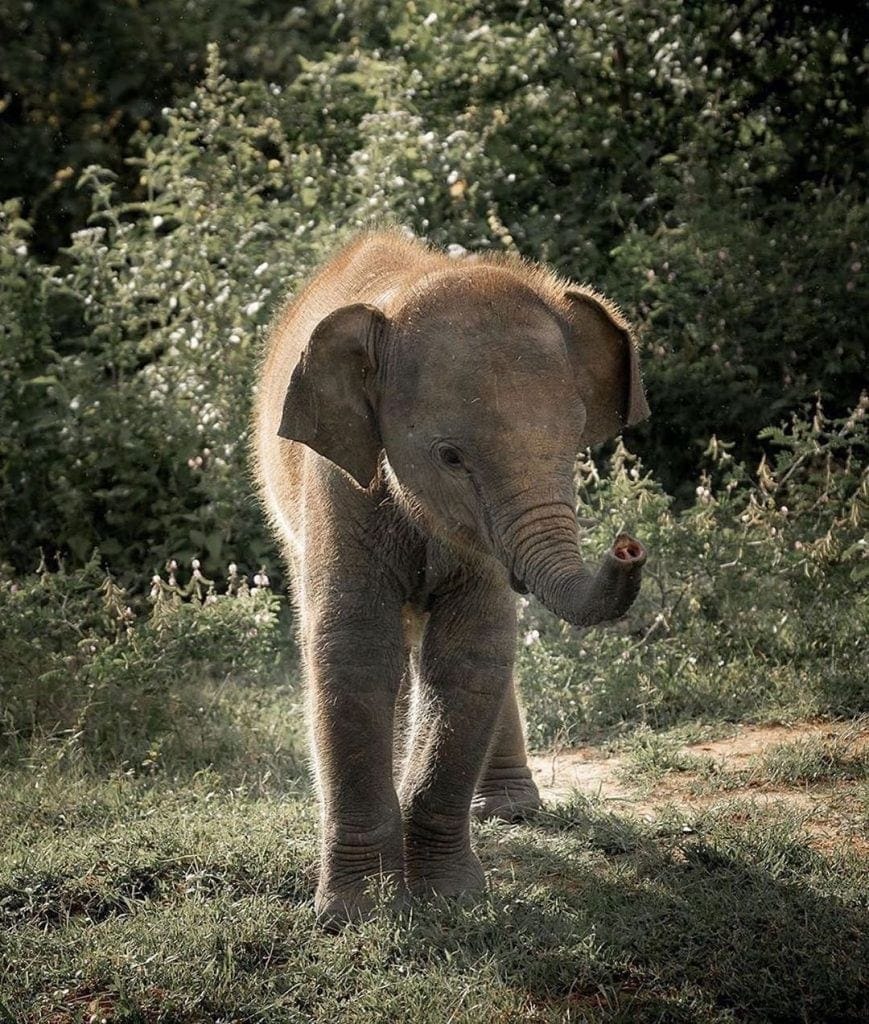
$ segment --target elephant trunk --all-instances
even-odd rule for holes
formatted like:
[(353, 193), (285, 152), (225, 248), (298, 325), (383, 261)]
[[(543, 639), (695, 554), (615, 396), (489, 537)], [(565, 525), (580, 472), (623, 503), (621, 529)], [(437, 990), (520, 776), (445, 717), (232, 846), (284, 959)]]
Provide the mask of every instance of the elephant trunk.
[(511, 525), (499, 533), (497, 546), (502, 561), (510, 571), (512, 587), (521, 592), (530, 591), (555, 615), (576, 626), (587, 626), (621, 617), (632, 604), (639, 590), (646, 553), (642, 545), (627, 534), (619, 534), (594, 574), (584, 563), (579, 550), (576, 519), (572, 503), (559, 501), (530, 509), (510, 518)]

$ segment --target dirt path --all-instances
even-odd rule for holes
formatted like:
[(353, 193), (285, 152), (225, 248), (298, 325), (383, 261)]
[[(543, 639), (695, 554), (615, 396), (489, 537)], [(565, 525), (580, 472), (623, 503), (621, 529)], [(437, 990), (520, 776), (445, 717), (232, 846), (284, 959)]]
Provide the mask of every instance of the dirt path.
[(728, 778), (727, 786), (703, 785), (699, 775), (692, 771), (668, 771), (662, 778), (635, 783), (624, 776), (629, 766), (629, 756), (608, 755), (598, 747), (590, 746), (556, 751), (552, 754), (532, 756), (529, 762), (545, 802), (564, 801), (575, 790), (613, 803), (613, 810), (620, 809), (653, 821), (665, 806), (678, 806), (683, 812), (750, 798), (755, 803), (797, 810), (804, 821), (805, 829), (819, 847), (842, 846), (843, 841), (856, 851), (869, 854), (865, 820), (866, 780), (833, 780), (811, 784), (782, 785), (764, 777), (763, 772), (755, 769), (761, 754), (783, 744), (813, 740), (832, 744), (846, 742), (852, 754), (869, 751), (869, 720), (857, 722), (806, 722), (791, 726), (740, 726), (732, 737), (682, 746), (679, 750), (685, 754), (714, 759), (723, 778)]

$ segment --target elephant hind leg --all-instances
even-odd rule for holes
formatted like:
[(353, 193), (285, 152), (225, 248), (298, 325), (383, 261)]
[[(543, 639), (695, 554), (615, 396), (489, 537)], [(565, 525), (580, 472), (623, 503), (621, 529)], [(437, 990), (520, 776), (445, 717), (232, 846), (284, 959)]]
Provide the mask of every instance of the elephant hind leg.
[(479, 820), (497, 819), (512, 822), (528, 817), (541, 807), (540, 795), (527, 763), (525, 740), (515, 685), (512, 683), (505, 698), (483, 772), (477, 785), (471, 808), (472, 815)]

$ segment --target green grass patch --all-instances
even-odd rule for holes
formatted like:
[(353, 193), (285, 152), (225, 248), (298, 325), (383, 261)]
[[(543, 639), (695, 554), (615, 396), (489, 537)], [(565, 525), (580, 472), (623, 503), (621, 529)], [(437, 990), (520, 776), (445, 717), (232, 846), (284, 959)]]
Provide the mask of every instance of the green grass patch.
[(712, 780), (723, 772), (721, 764), (710, 756), (693, 754), (684, 750), (681, 745), (670, 736), (641, 731), (626, 747), (624, 760), (618, 771), (619, 777), (626, 782), (649, 787), (667, 776), (689, 774)]
[(752, 757), (744, 767), (734, 767), (727, 760), (685, 750), (680, 731), (660, 734), (641, 729), (618, 745), (623, 759), (616, 773), (621, 780), (647, 791), (666, 778), (677, 779), (683, 777), (686, 792), (696, 796), (758, 786), (798, 786), (858, 782), (869, 777), (869, 751), (859, 738), (866, 718), (858, 718), (840, 734), (813, 735), (774, 745)]
[(550, 809), (531, 825), (478, 827), (476, 840), (492, 886), (487, 896), (470, 904), (419, 905), (402, 918), (387, 914), (333, 938), (316, 930), (312, 900), (317, 852), (314, 801), (278, 780), (243, 786), (206, 771), (178, 782), (167, 775), (103, 777), (56, 770), (5, 772), (0, 781), (0, 902), (4, 939), (0, 956), (0, 1011), (14, 1021), (106, 1020), (129, 1022), (390, 1020), (453, 1021), (861, 1020), (869, 936), (863, 905), (865, 878), (853, 857), (818, 855), (807, 842), (798, 814), (760, 812), (751, 803), (733, 803), (689, 817), (673, 808), (654, 825), (581, 798)]
[(770, 781), (782, 785), (798, 785), (846, 781), (858, 781), (869, 777), (869, 748), (859, 748), (853, 734), (830, 737), (819, 736), (804, 738), (778, 745), (767, 750), (757, 760), (757, 771)]

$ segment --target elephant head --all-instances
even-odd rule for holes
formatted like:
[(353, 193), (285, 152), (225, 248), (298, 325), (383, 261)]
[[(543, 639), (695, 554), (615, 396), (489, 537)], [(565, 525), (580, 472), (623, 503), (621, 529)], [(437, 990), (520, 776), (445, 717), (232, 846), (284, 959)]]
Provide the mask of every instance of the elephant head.
[(507, 569), (514, 590), (534, 593), (555, 615), (582, 626), (618, 617), (633, 603), (646, 553), (635, 539), (620, 534), (595, 574), (582, 561), (578, 543), (573, 476), (575, 456), (581, 448), (613, 436), (648, 415), (633, 339), (628, 325), (610, 303), (590, 289), (564, 285), (539, 272), (480, 261), (419, 286), (389, 313), (362, 303), (337, 309), (318, 324), (291, 378), (279, 435), (304, 443), (345, 470), (364, 489), (373, 480), (382, 450), (390, 488), (431, 531), (468, 550), (493, 556)]

